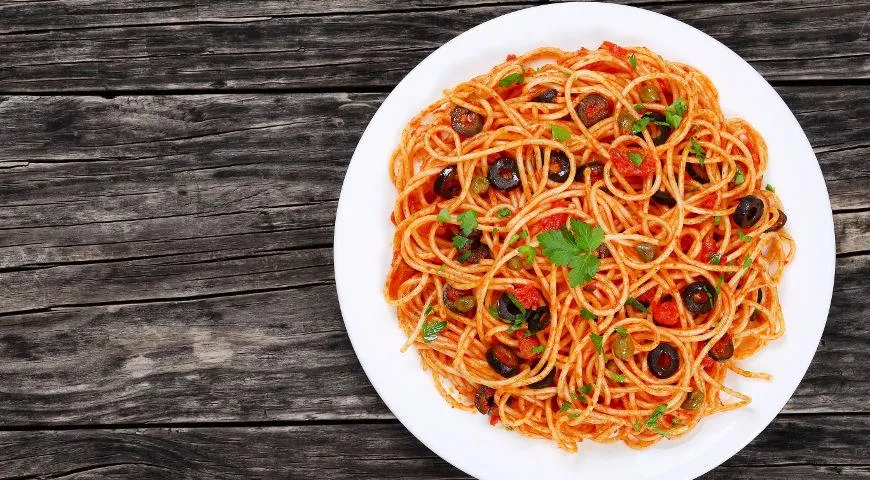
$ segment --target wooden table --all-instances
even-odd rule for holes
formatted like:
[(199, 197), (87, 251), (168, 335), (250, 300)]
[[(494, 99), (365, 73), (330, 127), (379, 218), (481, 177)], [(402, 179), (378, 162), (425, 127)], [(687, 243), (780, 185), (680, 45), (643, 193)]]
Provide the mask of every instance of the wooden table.
[[(422, 446), (396, 421), (368, 383), (347, 340), (335, 296), (331, 246), (336, 203), (347, 163), (366, 123), (394, 85), (430, 51), (473, 25), (534, 2), (298, 0), (294, 1), (68, 0), (0, 2), (0, 446), (0, 474), (5, 478), (101, 478), (127, 475), (136, 478), (468, 478)], [(625, 1), (670, 15), (710, 33), (743, 56), (773, 84), (797, 116), (816, 151), (831, 196), (837, 233), (837, 277), (828, 325), (812, 366), (783, 413), (749, 446), (708, 478), (771, 478), (870, 477), (870, 377), (866, 368), (870, 346), (870, 29), (869, 1), (792, 0), (732, 1), (719, 5), (690, 1)]]

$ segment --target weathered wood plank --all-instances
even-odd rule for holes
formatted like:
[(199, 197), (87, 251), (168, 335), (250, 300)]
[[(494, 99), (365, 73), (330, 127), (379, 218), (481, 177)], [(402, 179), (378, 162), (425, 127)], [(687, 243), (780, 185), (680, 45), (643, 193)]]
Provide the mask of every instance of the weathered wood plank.
[[(30, 17), (20, 28), (14, 21), (7, 22), (0, 40), (4, 54), (0, 58), (0, 92), (10, 92), (262, 88), (387, 87), (395, 84), (415, 65), (438, 46), (471, 27), (502, 14), (528, 6), (523, 4), (470, 6), (449, 10), (297, 15), (294, 3), (269, 2), (255, 6), (223, 2), (215, 6), (166, 1), (166, 7), (131, 7), (112, 2), (66, 2), (60, 5), (36, 2), (14, 3), (5, 7), (11, 19)], [(821, 1), (773, 0), (720, 5), (653, 3), (647, 6), (709, 32), (749, 61), (770, 80), (870, 78), (870, 43), (863, 27), (867, 20), (867, 3), (833, 4)], [(66, 20), (77, 27), (66, 30), (45, 30)], [(32, 23), (48, 17), (48, 28)], [(337, 2), (341, 11), (350, 2)], [(327, 5), (321, 12), (336, 12)], [(42, 10), (47, 14), (35, 15), (33, 10)]]
[[(101, 306), (53, 308), (48, 311), (0, 317), (0, 417), (5, 425), (123, 424), (234, 421), (385, 419), (393, 418), (369, 384), (347, 340), (332, 284), (189, 300)], [(870, 393), (864, 358), (855, 353), (870, 350), (870, 327), (865, 320), (870, 314), (870, 287), (865, 280), (870, 274), (870, 256), (840, 258), (832, 310), (824, 337), (806, 377), (783, 412), (788, 413), (870, 413), (866, 399)], [(102, 298), (105, 286), (81, 291), (80, 296)], [(146, 289), (161, 290), (160, 280), (154, 280)], [(321, 273), (331, 280), (331, 266)]]
[[(356, 479), (366, 478), (439, 479), (461, 479), (470, 478), (429, 451), (397, 423), (369, 425), (312, 425), (254, 428), (195, 428), (9, 432), (0, 432), (0, 469), (9, 477), (48, 477), (103, 478), (107, 475), (131, 475), (135, 478), (305, 478)], [(757, 478), (761, 475), (777, 478), (818, 478), (823, 475), (846, 475), (850, 478), (865, 478), (870, 476), (866, 463), (870, 450), (864, 440), (870, 432), (870, 423), (867, 416), (779, 417), (752, 443), (722, 466), (702, 478)]]

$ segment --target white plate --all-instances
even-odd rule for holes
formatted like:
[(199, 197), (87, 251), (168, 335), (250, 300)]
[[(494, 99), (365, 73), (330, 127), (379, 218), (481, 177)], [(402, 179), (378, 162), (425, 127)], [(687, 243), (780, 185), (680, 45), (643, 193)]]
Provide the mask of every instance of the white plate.
[[(808, 140), (794, 117), (780, 97), (752, 67), (718, 41), (679, 21), (638, 8), (594, 3), (571, 3), (536, 7), (508, 14), (473, 28), (442, 46), (413, 69), (388, 96), (363, 134), (347, 172), (338, 207), (335, 235), (335, 263), (337, 290), (346, 327), (357, 356), (374, 387), (392, 412), (418, 439), (444, 459), (477, 478), (505, 480), (574, 476), (588, 478), (695, 478), (726, 460), (760, 433), (790, 398), (810, 363), (821, 336), (829, 308), (834, 276), (835, 251), (832, 214), (824, 180)], [(399, 353), (405, 337), (398, 326), (395, 313), (385, 302), (381, 294), (390, 261), (393, 227), (388, 219), (396, 193), (388, 177), (388, 160), (405, 124), (423, 108), (440, 97), (442, 90), (487, 71), (511, 53), (522, 53), (540, 46), (554, 46), (569, 50), (597, 47), (604, 39), (623, 45), (643, 45), (671, 60), (692, 64), (711, 78), (718, 90), (725, 115), (745, 118), (763, 135), (768, 145), (771, 162), (766, 179), (775, 186), (789, 216), (787, 227), (797, 242), (797, 253), (782, 282), (780, 293), (787, 325), (785, 336), (742, 364), (750, 369), (772, 373), (773, 381), (749, 380), (730, 375), (727, 383), (754, 398), (747, 408), (705, 418), (691, 435), (672, 441), (665, 440), (643, 451), (632, 450), (621, 443), (606, 445), (584, 442), (577, 454), (562, 453), (552, 442), (531, 439), (488, 425), (487, 417), (451, 409), (438, 394), (415, 352)]]

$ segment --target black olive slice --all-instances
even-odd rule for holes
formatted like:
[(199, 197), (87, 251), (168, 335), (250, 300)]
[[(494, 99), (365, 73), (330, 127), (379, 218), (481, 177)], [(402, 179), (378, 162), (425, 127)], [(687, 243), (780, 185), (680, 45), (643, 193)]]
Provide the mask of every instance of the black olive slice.
[(548, 174), (548, 178), (553, 181), (560, 183), (564, 182), (568, 179), (570, 168), (570, 163), (566, 154), (562, 152), (552, 152), (550, 156), (550, 161)]
[[(657, 112), (647, 112), (640, 118), (646, 118), (650, 120), (646, 128), (650, 132), (652, 139), (654, 145), (658, 146), (664, 144), (670, 135), (672, 130), (670, 126), (667, 124), (665, 116)], [(636, 135), (643, 138), (642, 131)], [(654, 133), (658, 130), (658, 134)]]
[(647, 357), (647, 364), (652, 374), (659, 379), (663, 379), (668, 378), (674, 374), (679, 368), (679, 355), (674, 347), (665, 343), (661, 343), (650, 352)]
[(652, 196), (652, 200), (656, 203), (670, 208), (676, 206), (676, 201), (671, 194), (664, 190), (659, 190)]
[(455, 166), (448, 166), (440, 172), (434, 184), (434, 192), (439, 196), (445, 199), (450, 199), (456, 197), (461, 192), (462, 188), (458, 176), (457, 170)]
[(494, 400), (494, 396), (495, 390), (482, 384), (477, 390), (475, 396), (475, 405), (478, 411), (483, 414), (489, 414), (491, 410), (495, 405)]
[(776, 222), (764, 232), (766, 233), (769, 232), (777, 231), (781, 229), (785, 225), (787, 221), (787, 217), (785, 213), (780, 209), (778, 209), (779, 215)]
[(483, 116), (477, 113), (460, 106), (455, 106), (450, 113), (451, 121), (451, 125), (454, 130), (461, 135), (468, 137), (474, 136), (482, 130), (484, 121)]
[(501, 294), (497, 302), (497, 310), (500, 318), (509, 322), (512, 322), (523, 316), (521, 309), (511, 300), (509, 294), (505, 292)]
[(488, 176), (491, 185), (500, 190), (511, 190), (519, 185), (520, 181), (517, 164), (514, 159), (507, 157), (500, 157), (489, 167)]
[(577, 105), (576, 110), (578, 116), (583, 124), (588, 128), (613, 114), (613, 107), (612, 102), (602, 95), (597, 93), (591, 93), (583, 98)]
[(554, 100), (558, 93), (556, 89), (547, 89), (541, 93), (531, 99), (531, 101), (541, 103), (553, 103)]
[(691, 164), (687, 164), (687, 173), (696, 181), (702, 184), (709, 183), (709, 178), (703, 166), (693, 163), (689, 163)]
[(734, 347), (732, 338), (730, 333), (726, 333), (720, 340), (715, 343), (707, 353), (710, 357), (718, 362), (723, 363), (732, 357), (734, 352)]
[(684, 304), (687, 310), (696, 315), (707, 313), (711, 311), (716, 300), (716, 292), (710, 283), (704, 280), (691, 283), (684, 288), (681, 295)]
[(550, 323), (550, 314), (548, 306), (546, 306), (536, 309), (527, 309), (526, 316), (526, 321), (528, 325), (529, 332), (533, 334), (538, 332), (547, 327)]
[(506, 378), (512, 377), (518, 373), (519, 367), (519, 361), (517, 356), (509, 347), (499, 344), (495, 344), (486, 353), (487, 364), (500, 375)]
[(758, 197), (752, 195), (748, 195), (739, 199), (738, 206), (732, 214), (732, 219), (736, 225), (742, 228), (747, 228), (751, 227), (760, 220), (764, 213), (764, 202)]
[(556, 370), (554, 367), (545, 377), (540, 380), (536, 382), (529, 384), (529, 388), (538, 389), (550, 387), (554, 385), (555, 381)]

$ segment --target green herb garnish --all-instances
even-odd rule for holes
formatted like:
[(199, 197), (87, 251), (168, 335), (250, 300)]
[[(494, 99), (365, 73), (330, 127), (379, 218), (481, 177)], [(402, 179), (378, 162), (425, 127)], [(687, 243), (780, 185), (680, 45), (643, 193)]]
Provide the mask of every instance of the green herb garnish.
[(508, 208), (506, 207), (502, 207), (504, 208), (499, 209), (496, 214), (499, 218), (505, 218), (511, 215), (512, 211)]
[(720, 216), (714, 216), (713, 220), (713, 224), (714, 226), (718, 226), (720, 224), (721, 218)]
[(492, 305), (491, 305), (487, 307), (487, 308), (491, 316), (496, 319), (501, 320), (500, 316), (496, 307)]
[(599, 259), (590, 252), (600, 246), (604, 238), (604, 231), (598, 226), (594, 227), (571, 217), (570, 222), (570, 231), (566, 226), (559, 230), (544, 231), (537, 235), (537, 239), (542, 248), (542, 254), (546, 257), (555, 265), (570, 267), (568, 278), (570, 287), (577, 287), (590, 281), (597, 272), (600, 265)]
[(643, 158), (644, 158), (641, 154), (635, 153), (628, 153), (628, 158), (634, 165), (638, 166), (643, 162)]
[(643, 104), (634, 104), (633, 107), (636, 111), (640, 111), (646, 109), (646, 106)]
[(470, 235), (473, 230), (477, 228), (478, 224), (477, 220), (478, 216), (477, 212), (473, 210), (469, 210), (457, 215), (456, 220), (458, 221), (463, 234), (467, 236)]
[(498, 83), (498, 87), (508, 87), (515, 84), (520, 85), (524, 82), (525, 68), (521, 66), (522, 71), (509, 74), (500, 79)]
[(765, 189), (768, 191), (775, 193), (776, 191), (774, 186), (770, 184), (766, 184)]
[(433, 313), (434, 309), (434, 308), (431, 304), (427, 304), (424, 310), (424, 316), (427, 316)]
[(748, 254), (748, 251), (744, 258), (743, 263), (742, 265), (744, 269), (748, 269), (751, 265), (752, 263), (752, 259), (749, 252)]
[(636, 298), (632, 297), (628, 297), (628, 298), (625, 303), (626, 306), (631, 306), (645, 313), (650, 313), (650, 310), (637, 300)]
[(674, 130), (678, 129), (687, 108), (684, 98), (680, 98), (666, 108), (666, 121)]
[(627, 332), (625, 328), (622, 326), (617, 326), (615, 329), (615, 330), (620, 336), (625, 337), (627, 336)]
[(745, 178), (744, 174), (741, 169), (738, 167), (734, 178), (733, 183), (735, 186), (743, 184), (745, 182)]
[(559, 411), (559, 413), (564, 413), (568, 411), (572, 406), (571, 402), (566, 401), (564, 402), (563, 402)]
[(748, 236), (744, 234), (741, 230), (737, 230), (738, 235), (739, 239), (747, 243), (751, 241), (752, 237), (753, 236)]
[(721, 290), (721, 287), (723, 283), (724, 279), (724, 277), (720, 275), (717, 279), (716, 285), (715, 288), (716, 295), (718, 296)]
[(447, 208), (442, 208), (439, 212), (437, 216), (437, 220), (439, 224), (442, 223), (449, 222), (453, 219), (449, 212)]
[(603, 339), (601, 336), (591, 332), (590, 337), (592, 342), (594, 346), (597, 353), (599, 354), (603, 353)]
[(532, 351), (535, 355), (540, 354), (544, 352), (546, 348), (546, 345), (540, 345), (533, 348)]
[(460, 254), (458, 258), (456, 259), (461, 263), (463, 263), (468, 260), (471, 256), (471, 251), (467, 251), (461, 254)]
[(456, 249), (460, 250), (470, 246), (473, 242), (469, 238), (459, 235), (453, 236), (453, 244)]
[(700, 165), (704, 165), (706, 158), (706, 153), (702, 146), (696, 141), (695, 137), (691, 137), (691, 151), (696, 157), (699, 161)]
[(513, 294), (507, 293), (506, 294), (508, 298), (511, 302), (520, 312), (521, 316), (526, 314), (526, 310), (525, 308), (518, 300)]
[(588, 310), (584, 308), (581, 311), (581, 316), (586, 319), (590, 321), (595, 321), (596, 317), (593, 313)]
[(641, 117), (633, 123), (631, 128), (631, 132), (636, 135), (641, 133), (647, 127), (651, 120), (649, 117)]
[(444, 329), (447, 325), (447, 321), (435, 322), (429, 323), (428, 321), (424, 320), (421, 333), (424, 343), (430, 343), (435, 340)]
[(554, 139), (560, 142), (564, 142), (571, 137), (571, 132), (567, 129), (563, 127), (556, 124), (551, 124), (551, 132)]
[(537, 253), (534, 247), (527, 245), (523, 245), (517, 249), (519, 253), (525, 257), (525, 264), (529, 265), (533, 264), (534, 260), (536, 257)]
[(610, 378), (619, 383), (625, 383), (627, 380), (625, 376), (621, 374), (610, 372), (609, 375)]
[(628, 57), (629, 62), (632, 67), (632, 68), (636, 69), (637, 67), (636, 58), (634, 53), (631, 53)]
[(719, 265), (721, 260), (721, 253), (714, 253), (716, 254), (711, 254), (709, 257), (709, 263), (713, 265)]
[(568, 418), (575, 419), (573, 418), (577, 418), (581, 415), (578, 413), (570, 413), (567, 416)]

